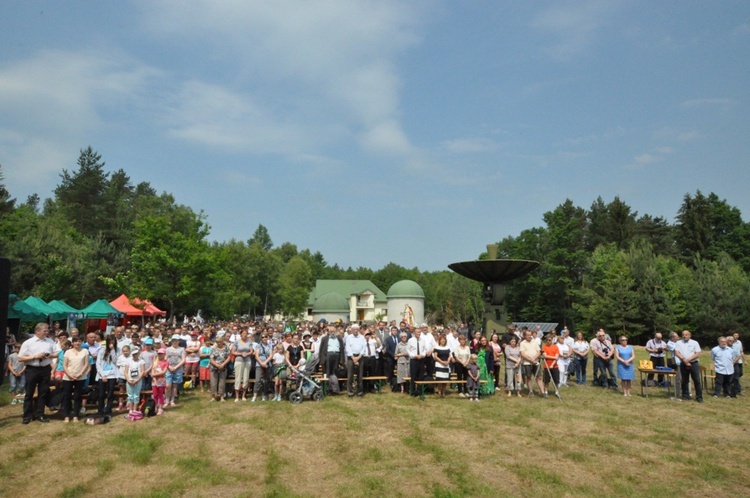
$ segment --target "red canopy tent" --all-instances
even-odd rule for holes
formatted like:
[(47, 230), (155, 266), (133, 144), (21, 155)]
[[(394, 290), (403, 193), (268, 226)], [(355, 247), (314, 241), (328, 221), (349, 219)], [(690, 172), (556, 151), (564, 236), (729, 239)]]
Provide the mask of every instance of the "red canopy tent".
[(133, 303), (137, 306), (142, 307), (145, 313), (145, 316), (166, 316), (168, 312), (161, 310), (148, 300), (142, 300), (138, 298), (134, 298)]
[(148, 316), (148, 314), (144, 312), (144, 310), (137, 308), (130, 303), (130, 299), (124, 294), (123, 294), (109, 303), (119, 311), (123, 313), (127, 316)]

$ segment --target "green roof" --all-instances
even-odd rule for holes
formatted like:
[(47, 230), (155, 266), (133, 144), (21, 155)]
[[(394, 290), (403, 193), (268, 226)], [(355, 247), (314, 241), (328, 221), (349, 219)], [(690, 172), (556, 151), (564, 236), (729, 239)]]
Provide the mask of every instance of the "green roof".
[(346, 298), (335, 292), (331, 292), (324, 294), (315, 300), (313, 307), (313, 313), (348, 313), (350, 310), (349, 304)]
[(308, 301), (308, 306), (312, 307), (317, 299), (325, 294), (332, 292), (338, 294), (346, 299), (353, 295), (360, 295), (368, 290), (373, 293), (375, 302), (387, 302), (385, 293), (369, 280), (317, 280), (316, 285), (311, 292)]
[(387, 295), (388, 299), (395, 298), (419, 298), (424, 299), (425, 297), (423, 290), (417, 283), (411, 280), (402, 280), (395, 283), (389, 288)]

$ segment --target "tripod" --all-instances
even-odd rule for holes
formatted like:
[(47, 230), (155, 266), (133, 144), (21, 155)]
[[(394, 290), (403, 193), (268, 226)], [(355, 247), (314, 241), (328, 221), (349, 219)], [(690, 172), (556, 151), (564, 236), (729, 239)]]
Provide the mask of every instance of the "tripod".
[(537, 376), (539, 371), (539, 369), (543, 363), (544, 367), (548, 374), (555, 390), (555, 395), (561, 402), (562, 400), (557, 384), (556, 384), (549, 368), (544, 358), (540, 358), (540, 362), (537, 365), (536, 370), (534, 374), (535, 380)]

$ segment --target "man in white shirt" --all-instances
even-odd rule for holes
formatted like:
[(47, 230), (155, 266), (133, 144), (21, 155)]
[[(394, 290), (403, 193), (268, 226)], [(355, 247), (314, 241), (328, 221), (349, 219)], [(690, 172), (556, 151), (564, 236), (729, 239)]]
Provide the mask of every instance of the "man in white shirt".
[(685, 401), (690, 399), (689, 386), (691, 376), (695, 389), (697, 402), (702, 403), (703, 401), (699, 361), (701, 350), (697, 341), (691, 339), (691, 332), (685, 329), (682, 334), (682, 339), (675, 344), (675, 355), (679, 359), (681, 376), (682, 397)]
[(117, 326), (114, 330), (114, 335), (117, 341), (117, 351), (118, 357), (122, 352), (122, 348), (125, 346), (131, 346), (132, 342), (129, 338), (124, 335), (125, 327), (121, 326)]
[[(662, 339), (662, 334), (658, 331), (652, 339), (647, 342), (646, 349), (650, 355), (650, 360), (652, 363), (654, 368), (665, 366), (665, 360), (667, 345)], [(655, 374), (649, 374), (647, 378), (647, 382), (652, 382)], [(659, 375), (657, 379), (659, 385), (663, 384), (663, 375)]]
[(731, 389), (734, 370), (734, 366), (735, 354), (731, 347), (728, 347), (727, 338), (722, 336), (718, 338), (718, 345), (711, 350), (711, 358), (715, 366), (715, 381), (714, 398), (718, 398), (721, 393), (726, 397), (737, 397)]
[(356, 394), (360, 397), (364, 395), (362, 380), (364, 364), (361, 360), (367, 345), (365, 338), (359, 332), (359, 324), (353, 324), (350, 329), (350, 333), (344, 338), (347, 372), (347, 389), (349, 397), (353, 397), (355, 394), (353, 388), (354, 369), (357, 368), (357, 390)]
[(240, 333), (239, 329), (235, 324), (232, 328), (232, 331), (228, 338), (228, 341), (230, 345), (234, 344), (238, 341), (240, 337)]
[[(29, 424), (32, 418), (46, 424), (49, 420), (44, 415), (45, 401), (49, 392), (52, 362), (57, 359), (55, 352), (55, 343), (47, 337), (48, 333), (48, 324), (39, 322), (34, 328), (34, 336), (24, 342), (20, 347), (18, 360), (26, 364), (25, 376), (26, 392), (23, 410), (23, 424)], [(33, 405), (35, 389), (38, 393), (35, 409)]]
[[(372, 331), (368, 330), (365, 334), (366, 347), (361, 360), (363, 367), (363, 377), (369, 377), (377, 375), (376, 365), (380, 355), (381, 347), (378, 338), (374, 335)], [(368, 381), (363, 384), (364, 390), (369, 391), (374, 389), (374, 384), (372, 381)]]
[(523, 383), (528, 387), (530, 397), (534, 395), (533, 386), (533, 381), (535, 376), (541, 394), (544, 392), (542, 373), (539, 363), (541, 355), (541, 349), (537, 343), (535, 335), (530, 330), (524, 330), (524, 339), (519, 346), (522, 360), (522, 367)]
[(567, 326), (565, 326), (562, 332), (562, 335), (564, 339), (564, 344), (568, 346), (572, 352), (573, 346), (575, 341), (574, 341), (573, 337), (570, 336), (570, 334), (569, 330)]
[(745, 359), (743, 345), (740, 340), (740, 336), (738, 332), (734, 332), (731, 337), (731, 342), (728, 336), (728, 344), (730, 344), (735, 354), (735, 359), (733, 381), (734, 394), (741, 395), (741, 388), (740, 379), (743, 375), (743, 367)]
[(421, 380), (424, 368), (424, 362), (426, 354), (426, 345), (423, 337), (422, 336), (422, 328), (416, 328), (412, 336), (407, 342), (407, 353), (409, 354), (410, 362), (411, 392), (410, 390), (412, 396), (419, 396), (415, 382)]
[(598, 383), (604, 388), (610, 387), (615, 390), (617, 389), (617, 382), (612, 363), (612, 358), (614, 354), (614, 348), (610, 340), (607, 339), (607, 335), (604, 329), (599, 329), (595, 337), (590, 344), (590, 348), (593, 354), (594, 364), (594, 381), (597, 382), (597, 371), (599, 374)]
[(429, 328), (426, 323), (422, 323), (420, 327), (421, 331), (421, 337), (424, 343), (426, 350), (425, 352), (424, 363), (427, 376), (431, 380), (434, 376), (434, 367), (435, 363), (433, 355), (434, 348), (438, 345), (433, 333), (429, 332)]
[(447, 345), (449, 348), (452, 355), (459, 345), (458, 332), (456, 328), (449, 328), (448, 331), (449, 332), (446, 337), (447, 341)]

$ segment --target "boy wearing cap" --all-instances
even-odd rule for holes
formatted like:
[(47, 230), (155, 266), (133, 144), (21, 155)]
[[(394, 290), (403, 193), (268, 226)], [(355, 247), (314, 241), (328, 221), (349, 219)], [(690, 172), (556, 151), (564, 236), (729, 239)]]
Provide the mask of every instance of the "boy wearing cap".
[(144, 376), (142, 380), (142, 390), (148, 391), (152, 389), (152, 383), (151, 370), (157, 353), (154, 350), (154, 340), (150, 337), (146, 337), (143, 341), (144, 348), (140, 353), (140, 358), (144, 364)]

